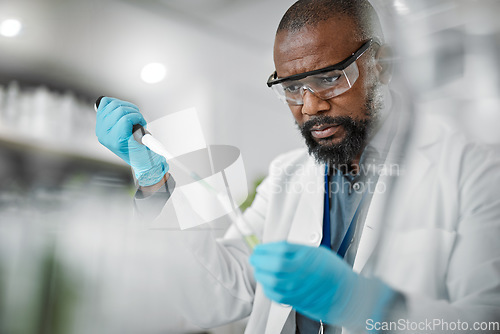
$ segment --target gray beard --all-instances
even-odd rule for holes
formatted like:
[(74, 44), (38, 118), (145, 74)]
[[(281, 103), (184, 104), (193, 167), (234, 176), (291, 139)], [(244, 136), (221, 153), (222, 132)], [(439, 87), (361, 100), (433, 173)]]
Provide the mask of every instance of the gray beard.
[[(365, 112), (369, 117), (365, 120), (359, 121), (347, 116), (336, 117), (324, 116), (319, 116), (312, 119), (302, 125), (299, 129), (305, 140), (310, 155), (320, 164), (324, 163), (332, 167), (340, 169), (345, 168), (349, 169), (352, 164), (353, 160), (361, 154), (365, 147), (369, 138), (373, 136), (379, 122), (380, 112), (384, 107), (384, 102), (382, 89), (382, 85), (377, 82), (371, 88), (365, 104)], [(310, 130), (315, 125), (325, 124), (323, 123), (334, 123), (343, 127), (346, 133), (345, 137), (340, 143), (334, 144), (319, 144), (312, 136)]]

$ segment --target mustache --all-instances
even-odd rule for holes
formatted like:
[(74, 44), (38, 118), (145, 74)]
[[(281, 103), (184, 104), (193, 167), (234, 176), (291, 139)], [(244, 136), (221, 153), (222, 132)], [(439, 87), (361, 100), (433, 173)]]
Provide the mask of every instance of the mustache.
[(346, 116), (339, 116), (335, 117), (329, 116), (323, 115), (325, 116), (318, 116), (314, 118), (309, 120), (300, 126), (298, 127), (303, 135), (309, 135), (313, 127), (318, 126), (325, 124), (339, 125), (345, 127), (350, 127), (357, 122), (350, 117)]
[[(353, 160), (361, 151), (366, 140), (371, 123), (371, 119), (363, 120), (356, 120), (348, 116), (339, 116), (335, 117), (324, 115), (316, 116), (298, 127), (303, 137), (308, 148), (309, 154), (315, 158), (318, 163), (326, 163), (332, 166), (338, 166), (351, 164)], [(323, 125), (331, 125), (342, 126), (345, 132), (344, 138), (339, 142), (335, 144), (327, 143), (321, 143), (314, 138), (311, 132), (312, 128)]]

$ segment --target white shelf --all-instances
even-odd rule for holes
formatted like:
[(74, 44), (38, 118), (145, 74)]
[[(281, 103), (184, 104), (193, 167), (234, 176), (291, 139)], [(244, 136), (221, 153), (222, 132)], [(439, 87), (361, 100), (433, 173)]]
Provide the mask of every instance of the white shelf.
[(17, 82), (11, 82), (7, 87), (0, 86), (0, 144), (31, 153), (53, 154), (72, 159), (92, 160), (97, 162), (115, 165), (121, 167), (128, 166), (123, 161), (99, 143), (94, 131), (95, 125), (95, 113), (91, 104), (78, 98), (70, 91), (63, 93), (54, 92), (43, 86), (22, 88)]
[(94, 135), (95, 141), (92, 141), (90, 135), (88, 140), (73, 141), (69, 140), (63, 140), (59, 141), (55, 138), (41, 138), (37, 136), (13, 130), (7, 126), (0, 125), (0, 143), (4, 145), (15, 146), (27, 152), (40, 152), (64, 156), (69, 158), (91, 160), (102, 162), (115, 165), (119, 167), (127, 167), (128, 165), (110, 151), (100, 144)]

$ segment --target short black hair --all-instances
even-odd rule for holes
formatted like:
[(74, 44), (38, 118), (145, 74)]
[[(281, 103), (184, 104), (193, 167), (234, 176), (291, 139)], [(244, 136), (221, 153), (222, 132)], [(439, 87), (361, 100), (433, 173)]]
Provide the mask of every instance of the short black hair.
[(280, 22), (277, 32), (286, 31), (296, 32), (306, 26), (314, 26), (323, 21), (326, 21), (334, 17), (345, 16), (353, 19), (359, 29), (355, 33), (355, 37), (361, 41), (365, 41), (372, 38), (379, 43), (383, 43), (384, 39), (379, 18), (375, 10), (368, 0), (299, 0), (290, 7), (284, 15)]

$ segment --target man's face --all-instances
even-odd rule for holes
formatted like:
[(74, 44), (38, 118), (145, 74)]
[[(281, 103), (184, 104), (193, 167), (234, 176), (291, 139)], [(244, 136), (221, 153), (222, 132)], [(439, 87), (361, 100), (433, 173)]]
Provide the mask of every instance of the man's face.
[[(363, 56), (356, 61), (359, 69), (359, 77), (351, 89), (329, 100), (323, 100), (306, 90), (303, 96), (304, 105), (294, 106), (289, 106), (305, 140), (310, 152), (320, 162), (327, 162), (336, 166), (356, 164), (366, 143), (366, 139), (369, 134), (377, 115), (377, 111), (382, 108), (383, 103), (380, 90), (381, 85), (378, 80), (378, 74), (371, 50), (368, 50)], [(364, 43), (354, 41), (353, 34), (355, 27), (351, 19), (343, 17), (336, 17), (312, 27), (307, 26), (296, 32), (283, 31), (277, 34), (275, 42), (274, 57), (277, 74), (280, 78), (326, 67), (337, 63), (348, 57)]]

